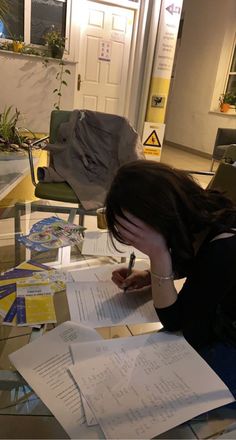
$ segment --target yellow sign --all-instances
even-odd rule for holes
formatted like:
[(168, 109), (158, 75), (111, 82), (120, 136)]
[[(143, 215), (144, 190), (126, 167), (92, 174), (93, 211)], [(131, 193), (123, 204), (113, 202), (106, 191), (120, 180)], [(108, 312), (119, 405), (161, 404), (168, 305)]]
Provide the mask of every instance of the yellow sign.
[(155, 156), (159, 156), (158, 157), (161, 155), (161, 149), (152, 148), (148, 147), (150, 148), (145, 148), (144, 151), (145, 155)]
[(154, 129), (148, 137), (143, 144), (144, 146), (155, 147), (161, 147), (161, 143), (160, 143), (159, 139), (155, 130)]

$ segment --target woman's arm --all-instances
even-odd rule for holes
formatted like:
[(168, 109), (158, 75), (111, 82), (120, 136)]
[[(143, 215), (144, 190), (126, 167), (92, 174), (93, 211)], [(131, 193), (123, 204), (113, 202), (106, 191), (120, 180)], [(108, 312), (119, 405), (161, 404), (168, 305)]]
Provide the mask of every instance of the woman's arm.
[(129, 213), (125, 212), (126, 219), (119, 217), (117, 217), (119, 231), (126, 243), (128, 243), (147, 255), (150, 257), (151, 271), (152, 293), (155, 308), (164, 308), (173, 304), (177, 299), (177, 292), (174, 285), (173, 278), (173, 273), (171, 256), (165, 240), (163, 236), (151, 227)]
[(169, 306), (176, 302), (177, 298), (177, 292), (174, 284), (174, 280), (171, 257), (169, 251), (166, 246), (166, 249), (159, 249), (159, 250), (156, 256), (150, 256), (151, 271), (152, 291), (153, 300), (155, 308), (164, 308)]

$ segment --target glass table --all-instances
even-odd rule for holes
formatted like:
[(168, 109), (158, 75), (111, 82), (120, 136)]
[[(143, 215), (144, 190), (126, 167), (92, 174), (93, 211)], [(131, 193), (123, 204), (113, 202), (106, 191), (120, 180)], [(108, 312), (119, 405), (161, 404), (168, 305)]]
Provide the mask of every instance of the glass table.
[[(19, 375), (9, 361), (8, 355), (28, 343), (34, 338), (39, 337), (43, 331), (50, 331), (53, 327), (52, 323), (39, 329), (27, 327), (13, 327), (0, 324), (0, 331), (0, 439), (63, 439), (70, 438), (49, 410)], [(236, 421), (236, 415), (234, 410), (226, 406), (212, 411), (202, 415), (157, 437), (163, 439), (203, 439), (219, 437), (221, 433), (230, 428)], [(150, 324), (108, 327), (97, 329), (103, 338), (113, 338), (131, 336), (160, 330), (160, 323)], [(65, 290), (54, 295), (57, 320), (57, 325), (70, 319)], [(112, 261), (105, 258), (83, 258), (76, 247), (72, 253), (72, 258), (78, 267), (83, 267), (103, 264)], [(55, 250), (53, 254), (49, 252), (34, 253), (31, 258), (36, 262), (50, 265), (50, 261), (55, 260)], [(9, 258), (8, 268), (4, 262), (1, 271), (14, 267), (14, 242), (12, 242), (12, 253)], [(69, 270), (70, 266), (64, 269)]]

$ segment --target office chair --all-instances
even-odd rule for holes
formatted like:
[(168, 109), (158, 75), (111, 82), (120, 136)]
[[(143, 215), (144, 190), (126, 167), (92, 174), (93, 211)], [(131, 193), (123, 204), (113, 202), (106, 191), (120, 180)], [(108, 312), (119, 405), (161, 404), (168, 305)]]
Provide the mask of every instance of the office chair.
[(231, 144), (236, 144), (236, 129), (226, 128), (218, 128), (214, 145), (212, 156), (212, 160), (210, 170), (211, 172), (213, 169), (214, 163), (215, 161), (219, 161), (223, 158), (226, 148)]

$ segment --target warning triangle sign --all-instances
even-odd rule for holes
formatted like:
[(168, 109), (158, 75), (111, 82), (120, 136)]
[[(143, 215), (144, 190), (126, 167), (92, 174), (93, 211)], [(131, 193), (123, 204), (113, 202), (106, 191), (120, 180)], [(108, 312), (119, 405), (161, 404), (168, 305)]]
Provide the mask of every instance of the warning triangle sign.
[(161, 147), (161, 144), (158, 138), (157, 134), (155, 130), (154, 129), (148, 137), (143, 144), (144, 146)]

